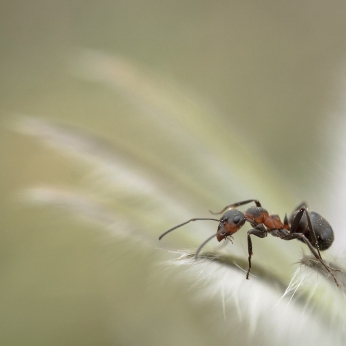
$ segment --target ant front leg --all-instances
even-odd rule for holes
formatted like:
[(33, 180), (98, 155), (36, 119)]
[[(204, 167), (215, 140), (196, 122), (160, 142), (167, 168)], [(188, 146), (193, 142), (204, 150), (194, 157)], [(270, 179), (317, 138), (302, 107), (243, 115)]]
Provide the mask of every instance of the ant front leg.
[(254, 235), (260, 238), (263, 238), (267, 236), (267, 231), (263, 224), (260, 224), (255, 227), (255, 228), (250, 230), (247, 232), (248, 250), (248, 261), (249, 265), (248, 270), (246, 275), (246, 279), (249, 279), (249, 276), (251, 268), (251, 258), (253, 254), (252, 250), (252, 246), (251, 235)]

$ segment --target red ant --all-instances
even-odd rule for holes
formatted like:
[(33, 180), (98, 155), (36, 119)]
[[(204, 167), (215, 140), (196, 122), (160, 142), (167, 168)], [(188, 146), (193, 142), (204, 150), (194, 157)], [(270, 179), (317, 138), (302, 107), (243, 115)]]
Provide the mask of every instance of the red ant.
[[(302, 203), (294, 210), (289, 219), (286, 214), (283, 223), (278, 215), (270, 215), (266, 209), (262, 208), (261, 204), (258, 200), (250, 199), (228, 205), (218, 213), (210, 212), (213, 214), (219, 214), (224, 213), (220, 219), (206, 218), (193, 218), (166, 231), (159, 238), (160, 241), (165, 235), (178, 228), (192, 221), (201, 220), (211, 220), (219, 222), (218, 228), (216, 233), (207, 239), (200, 245), (195, 254), (196, 260), (202, 248), (211, 240), (216, 237), (219, 242), (224, 239), (232, 240), (232, 235), (242, 228), (247, 220), (253, 228), (247, 232), (248, 252), (248, 261), (249, 265), (246, 278), (248, 280), (251, 268), (252, 247), (251, 234), (263, 239), (269, 233), (274, 236), (286, 240), (298, 239), (306, 244), (315, 257), (326, 269), (332, 276), (338, 288), (340, 285), (332, 271), (342, 271), (337, 269), (333, 269), (325, 263), (321, 256), (320, 251), (328, 249), (332, 244), (334, 240), (334, 234), (330, 225), (322, 216), (315, 212), (309, 212), (306, 203)], [(253, 202), (257, 205), (252, 206), (243, 213), (235, 208)]]

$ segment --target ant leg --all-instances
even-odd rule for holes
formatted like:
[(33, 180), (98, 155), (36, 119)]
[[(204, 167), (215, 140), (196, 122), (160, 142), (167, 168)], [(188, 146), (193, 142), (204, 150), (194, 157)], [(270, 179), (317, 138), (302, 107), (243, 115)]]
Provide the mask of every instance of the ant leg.
[(284, 228), (287, 230), (290, 228), (288, 219), (287, 214), (285, 214), (284, 221)]
[(318, 252), (319, 256), (320, 257), (321, 257), (319, 249), (318, 244), (317, 238), (313, 227), (309, 213), (307, 209), (308, 208), (304, 206), (300, 207), (300, 208), (291, 224), (291, 227), (290, 232), (292, 233), (296, 233), (297, 229), (299, 228), (299, 224), (305, 212), (307, 218), (308, 226), (310, 230), (313, 235), (313, 238), (314, 244)]
[(294, 212), (299, 210), (304, 207), (307, 209), (308, 207), (307, 203), (303, 201), (303, 202), (300, 203), (294, 210)]
[(226, 210), (235, 208), (239, 206), (240, 206), (253, 202), (255, 203), (257, 207), (261, 207), (261, 202), (260, 204), (259, 200), (253, 199), (249, 199), (251, 200), (247, 200), (231, 204), (222, 209), (220, 212), (213, 212), (209, 210), (210, 213), (216, 215), (216, 214), (220, 214), (226, 211)]
[(304, 208), (308, 209), (307, 203), (303, 201), (304, 202), (302, 202), (295, 208), (294, 209), (290, 215), (288, 219), (289, 223), (293, 223), (294, 219), (293, 218), (294, 215), (297, 215), (298, 211), (302, 208)]
[(286, 240), (298, 239), (298, 238), (304, 241), (309, 248), (312, 253), (315, 257), (315, 258), (319, 260), (320, 262), (332, 276), (337, 286), (340, 287), (340, 285), (335, 276), (332, 272), (332, 270), (335, 271), (339, 271), (328, 266), (321, 257), (320, 255), (314, 248), (310, 242), (305, 236), (303, 233), (291, 233), (280, 238)]
[(318, 255), (320, 260), (322, 260), (322, 259), (319, 248), (318, 243), (317, 237), (313, 228), (309, 212), (308, 213), (307, 207), (303, 206), (305, 207), (301, 207), (291, 225), (290, 233), (295, 233), (299, 226), (299, 222), (300, 222), (303, 216), (304, 212), (305, 212), (307, 218), (308, 226), (313, 236), (313, 241), (314, 245), (313, 245), (317, 250)]
[(267, 231), (263, 224), (260, 224), (255, 227), (257, 228), (252, 229), (247, 232), (248, 250), (248, 259), (249, 267), (246, 275), (246, 279), (249, 279), (249, 276), (251, 268), (251, 258), (253, 254), (252, 249), (252, 243), (250, 235), (254, 235), (260, 238), (263, 238), (267, 236)]
[[(313, 245), (317, 250), (318, 255), (320, 261), (323, 261), (320, 251), (316, 234), (312, 224), (311, 218), (309, 213), (307, 207), (302, 207), (297, 214), (294, 220), (293, 220), (290, 232), (292, 233), (296, 233), (296, 229), (299, 227), (299, 223), (305, 211), (305, 213), (307, 217), (307, 220), (309, 229), (310, 229), (314, 239), (313, 240), (315, 246)], [(328, 266), (331, 270), (336, 271), (340, 271), (342, 270), (335, 269)], [(312, 245), (310, 241), (308, 242)]]

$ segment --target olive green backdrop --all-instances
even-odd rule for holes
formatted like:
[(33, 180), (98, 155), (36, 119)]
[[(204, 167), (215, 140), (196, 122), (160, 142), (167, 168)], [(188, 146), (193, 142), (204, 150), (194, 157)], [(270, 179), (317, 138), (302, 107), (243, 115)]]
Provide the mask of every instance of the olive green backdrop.
[[(165, 250), (194, 249), (217, 228), (213, 221), (187, 226), (159, 242), (157, 238), (165, 230), (192, 217), (209, 217), (208, 209), (217, 210), (230, 203), (257, 197), (269, 211), (284, 216), (303, 200), (329, 220), (335, 231), (336, 242), (325, 257), (343, 261), (346, 238), (344, 230), (345, 148), (346, 4), (303, 1), (34, 1), (3, 1), (0, 13), (1, 219), (0, 232), (0, 344), (5, 345), (218, 345), (277, 344), (282, 330), (289, 334), (280, 343), (309, 345), (318, 343), (310, 326), (318, 327), (304, 315), (307, 307), (313, 311), (314, 300), (296, 307), (295, 317), (287, 315), (274, 339), (273, 325), (257, 324), (250, 318), (256, 315), (262, 321), (272, 313), (252, 300), (254, 292), (257, 300), (262, 301), (265, 290), (277, 289), (272, 299), (278, 301), (290, 279), (305, 248), (299, 242), (283, 242), (275, 238), (254, 239), (254, 260), (284, 285), (277, 288), (277, 283), (251, 286), (247, 299), (254, 310), (243, 304), (244, 296), (222, 294), (222, 287), (202, 295), (209, 275), (200, 282), (196, 273), (179, 267), (166, 260), (180, 257)], [(246, 269), (247, 248), (245, 230), (235, 235), (234, 245), (228, 244), (221, 250), (235, 255)], [(244, 272), (229, 271), (215, 278), (210, 273), (209, 280), (232, 280), (232, 274), (242, 281), (231, 288), (246, 287)], [(344, 344), (345, 332), (337, 318), (330, 335), (333, 344)], [(318, 321), (331, 321), (335, 311), (321, 307)], [(340, 293), (330, 284), (325, 306), (334, 294), (340, 301), (332, 304), (344, 304)], [(299, 331), (290, 331), (291, 323), (300, 325)], [(215, 241), (205, 249), (219, 249)]]

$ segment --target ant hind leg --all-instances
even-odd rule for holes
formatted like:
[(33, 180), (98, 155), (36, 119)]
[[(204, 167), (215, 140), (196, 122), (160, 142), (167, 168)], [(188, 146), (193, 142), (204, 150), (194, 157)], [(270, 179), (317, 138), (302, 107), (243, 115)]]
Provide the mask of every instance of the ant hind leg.
[(320, 262), (332, 276), (337, 286), (340, 287), (340, 285), (336, 277), (332, 271), (343, 271), (336, 269), (332, 268), (326, 264), (324, 260), (322, 258), (319, 252), (316, 251), (308, 239), (301, 233), (290, 233), (290, 234), (283, 236), (281, 239), (287, 240), (300, 239), (305, 242), (305, 243), (309, 248), (311, 252), (315, 257), (316, 259), (320, 261)]

